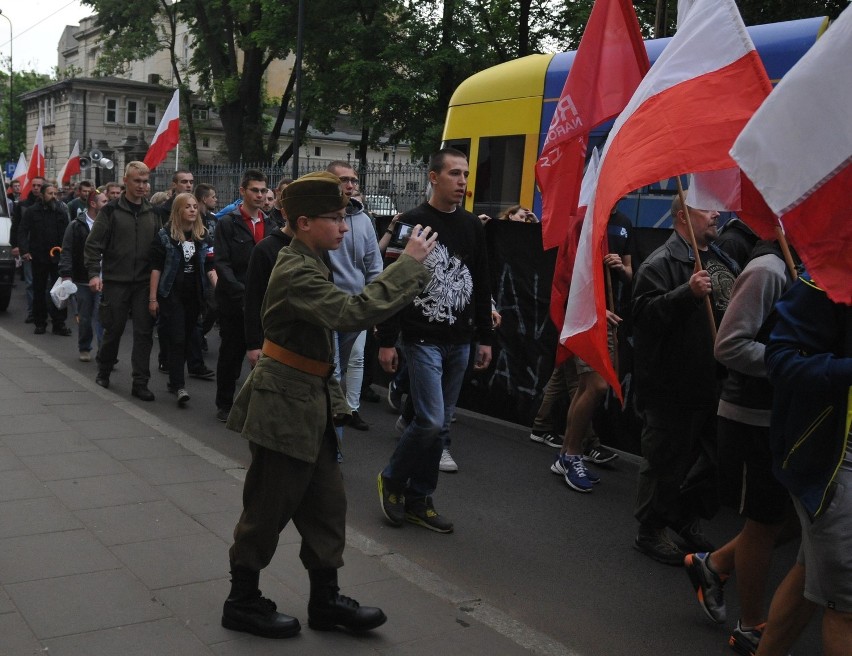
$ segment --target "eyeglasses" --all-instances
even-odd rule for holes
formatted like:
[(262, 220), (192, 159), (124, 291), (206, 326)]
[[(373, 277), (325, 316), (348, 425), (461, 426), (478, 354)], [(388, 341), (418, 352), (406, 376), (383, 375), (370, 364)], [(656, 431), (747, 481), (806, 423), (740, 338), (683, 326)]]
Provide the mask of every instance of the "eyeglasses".
[(345, 184), (350, 183), (353, 185), (358, 185), (360, 180), (356, 177), (343, 176), (339, 176), (340, 181)]
[(334, 215), (330, 216), (326, 215), (318, 215), (310, 218), (319, 218), (331, 220), (335, 222), (335, 223), (339, 225), (344, 223), (346, 218), (345, 216)]

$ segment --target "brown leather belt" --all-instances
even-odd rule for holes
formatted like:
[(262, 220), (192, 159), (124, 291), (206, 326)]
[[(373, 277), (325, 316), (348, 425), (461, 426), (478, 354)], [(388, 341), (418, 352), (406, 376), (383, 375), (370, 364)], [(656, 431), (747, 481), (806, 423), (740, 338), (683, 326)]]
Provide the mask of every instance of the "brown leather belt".
[(281, 363), (304, 373), (317, 376), (323, 378), (328, 378), (333, 372), (334, 368), (333, 364), (312, 359), (298, 354), (270, 341), (265, 339), (263, 344), (262, 351), (263, 354)]

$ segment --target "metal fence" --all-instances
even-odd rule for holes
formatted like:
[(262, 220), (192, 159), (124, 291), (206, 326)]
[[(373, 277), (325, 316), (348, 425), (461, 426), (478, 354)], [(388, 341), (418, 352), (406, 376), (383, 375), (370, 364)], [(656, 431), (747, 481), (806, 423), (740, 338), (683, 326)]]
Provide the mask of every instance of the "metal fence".
[[(363, 166), (354, 164), (360, 180), (360, 190), (368, 210), (380, 215), (385, 215), (410, 210), (425, 200), (428, 187), (427, 169), (425, 165), (407, 163), (373, 162)], [(201, 165), (193, 169), (195, 184), (204, 183), (211, 184), (217, 191), (220, 206), (225, 206), (239, 197), (239, 185), (244, 170), (251, 168), (260, 170), (267, 176), (270, 186), (275, 187), (280, 179), (292, 176), (292, 167), (281, 167), (267, 164), (222, 165)], [(171, 184), (172, 172), (160, 169), (151, 173), (151, 192), (167, 190)], [(300, 174), (324, 170), (331, 160), (312, 159), (300, 162)]]

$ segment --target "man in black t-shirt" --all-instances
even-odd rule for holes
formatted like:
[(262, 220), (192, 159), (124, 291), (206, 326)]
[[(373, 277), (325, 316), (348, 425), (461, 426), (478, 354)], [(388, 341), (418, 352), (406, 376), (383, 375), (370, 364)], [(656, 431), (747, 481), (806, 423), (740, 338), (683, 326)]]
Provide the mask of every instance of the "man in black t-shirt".
[(379, 326), (379, 362), (386, 372), (396, 374), (398, 355), (395, 346), (398, 335), (402, 335), (402, 347), (409, 370), (410, 390), (415, 415), (404, 431), (388, 464), (377, 477), (383, 512), (392, 525), (400, 526), (405, 520), (442, 533), (452, 532), (454, 524), (434, 511), (431, 496), (437, 486), (439, 463), (449, 457), (449, 426), (467, 366), (471, 342), (475, 337), (479, 344), (474, 366), (478, 370), (486, 370), (491, 360), (492, 321), (487, 256), (483, 227), (479, 219), (462, 208), (469, 171), (467, 159), (459, 150), (446, 148), (431, 157), (429, 171), (432, 194), (429, 201), (402, 215), (401, 223), (432, 228), (438, 235), (437, 245), (425, 262), (433, 276), (424, 291), (399, 313)]

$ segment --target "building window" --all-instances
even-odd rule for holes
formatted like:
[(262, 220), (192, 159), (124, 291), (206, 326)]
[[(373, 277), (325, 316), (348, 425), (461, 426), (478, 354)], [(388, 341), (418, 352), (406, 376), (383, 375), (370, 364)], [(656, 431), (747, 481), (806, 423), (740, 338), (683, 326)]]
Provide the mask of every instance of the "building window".
[(382, 156), (383, 162), (388, 162), (390, 158), (388, 152), (384, 152)]
[(203, 137), (201, 140), (201, 146), (204, 148), (209, 148), (210, 146), (210, 139), (207, 137)]
[(146, 125), (150, 127), (154, 127), (158, 126), (157, 115), (157, 107), (156, 103), (150, 102), (146, 104)]
[(106, 98), (105, 111), (105, 117), (104, 121), (109, 124), (113, 124), (117, 123), (118, 101), (116, 98)]
[(204, 108), (194, 108), (192, 111), (193, 118), (197, 120), (208, 120), (208, 109)]
[(315, 146), (314, 149), (314, 156), (319, 157), (323, 156), (322, 155), (322, 147), (320, 146)]
[(137, 118), (138, 110), (138, 102), (135, 100), (128, 100), (126, 108), (126, 124), (131, 125), (136, 125), (138, 120)]

